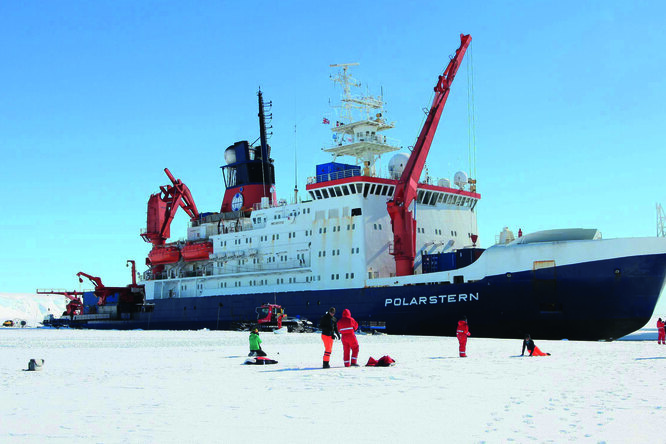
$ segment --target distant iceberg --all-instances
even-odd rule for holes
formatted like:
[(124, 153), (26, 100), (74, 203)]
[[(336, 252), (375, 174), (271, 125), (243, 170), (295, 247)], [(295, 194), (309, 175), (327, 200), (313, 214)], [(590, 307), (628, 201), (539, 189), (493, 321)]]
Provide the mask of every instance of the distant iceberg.
[(0, 323), (10, 319), (16, 323), (22, 321), (26, 321), (26, 326), (33, 327), (38, 326), (43, 320), (46, 315), (50, 314), (59, 317), (65, 309), (67, 300), (64, 296), (56, 295), (30, 294), (16, 293), (0, 293)]

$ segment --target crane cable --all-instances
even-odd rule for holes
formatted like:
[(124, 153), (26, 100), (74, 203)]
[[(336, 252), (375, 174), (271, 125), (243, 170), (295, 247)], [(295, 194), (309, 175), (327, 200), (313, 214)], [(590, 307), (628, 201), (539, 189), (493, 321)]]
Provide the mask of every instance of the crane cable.
[(473, 44), (471, 44), (469, 48), (467, 60), (467, 68), (468, 74), (467, 78), (468, 82), (468, 144), (470, 176), (475, 179), (477, 178), (476, 165), (476, 141), (475, 118), (474, 93), (474, 89), (473, 54)]

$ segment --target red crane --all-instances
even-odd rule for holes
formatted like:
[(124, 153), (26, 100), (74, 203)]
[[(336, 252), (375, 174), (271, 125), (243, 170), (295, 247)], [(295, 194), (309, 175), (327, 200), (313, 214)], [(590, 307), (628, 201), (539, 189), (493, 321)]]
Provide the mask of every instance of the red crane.
[(146, 232), (141, 234), (142, 238), (156, 246), (164, 245), (166, 241), (170, 236), (170, 225), (179, 207), (180, 207), (189, 215), (192, 220), (196, 220), (200, 216), (189, 189), (180, 179), (175, 179), (168, 168), (163, 169), (173, 184), (171, 185), (160, 186), (161, 193), (156, 193), (150, 196), (148, 204), (147, 225)]
[(65, 312), (62, 314), (65, 315), (70, 316), (83, 314), (83, 304), (80, 297), (84, 292), (70, 291), (48, 290), (39, 290), (39, 289), (35, 292), (38, 294), (53, 294), (62, 295), (66, 297), (69, 301), (66, 305)]
[(418, 183), (443, 109), (449, 94), (450, 88), (467, 48), (471, 41), (471, 36), (460, 34), (461, 43), (455, 54), (451, 59), (443, 74), (439, 76), (435, 89), (435, 96), (423, 127), (408, 161), (396, 187), (394, 199), (387, 202), (387, 207), (391, 220), (394, 237), (393, 253), (396, 264), (396, 276), (413, 275), (415, 253), (416, 235), (416, 222), (409, 208), (416, 196)]
[[(146, 260), (146, 264), (154, 267), (153, 272), (161, 272), (165, 264), (176, 262), (180, 259), (181, 251), (177, 245), (165, 245), (167, 240), (170, 236), (170, 225), (179, 207), (183, 208), (193, 221), (199, 218), (199, 214), (189, 189), (180, 179), (176, 179), (166, 167), (165, 172), (173, 184), (160, 187), (161, 192), (151, 195), (148, 202), (147, 221), (146, 231), (140, 235), (144, 240), (154, 245)], [(208, 255), (207, 249), (204, 254)]]
[(83, 283), (83, 277), (88, 278), (93, 284), (95, 288), (94, 293), (98, 298), (97, 305), (105, 305), (107, 296), (113, 292), (108, 290), (103, 284), (100, 277), (96, 277), (88, 274), (84, 272), (80, 272), (75, 275), (79, 278), (79, 283)]

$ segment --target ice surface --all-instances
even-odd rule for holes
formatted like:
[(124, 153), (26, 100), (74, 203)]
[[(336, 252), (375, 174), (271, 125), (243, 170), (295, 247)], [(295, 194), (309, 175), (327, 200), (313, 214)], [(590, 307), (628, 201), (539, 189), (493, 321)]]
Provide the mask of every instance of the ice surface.
[[(663, 442), (664, 402), (666, 391), (663, 381), (666, 346), (657, 345), (655, 331), (652, 341), (587, 342), (534, 340), (542, 350), (553, 354), (549, 357), (520, 357), (521, 341), (469, 338), (467, 359), (457, 358), (457, 339), (448, 337), (384, 336), (359, 335), (360, 363), (389, 353), (398, 363), (390, 368), (343, 368), (341, 342), (335, 341), (331, 369), (321, 369), (323, 347), (318, 334), (262, 334), (263, 347), (278, 364), (270, 366), (242, 366), (249, 350), (247, 333), (208, 331), (161, 332), (155, 331), (83, 331), (64, 329), (4, 329), (0, 331), (0, 393), (0, 442), (128, 442), (132, 443), (233, 442), (256, 441), (282, 443), (309, 442), (520, 442), (635, 442)], [(31, 358), (45, 358), (43, 372), (23, 371)]]

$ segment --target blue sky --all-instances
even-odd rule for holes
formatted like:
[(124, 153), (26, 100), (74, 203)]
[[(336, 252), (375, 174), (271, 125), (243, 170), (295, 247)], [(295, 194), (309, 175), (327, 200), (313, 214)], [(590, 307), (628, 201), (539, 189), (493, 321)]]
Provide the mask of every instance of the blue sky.
[[(162, 170), (166, 166), (189, 186), (200, 211), (219, 211), (223, 189), (219, 168), (225, 148), (236, 141), (257, 139), (256, 92), (259, 85), (273, 105), (272, 155), (276, 160), (278, 195), (289, 198), (294, 185), (294, 157), (298, 156), (298, 186), (302, 191), (316, 164), (331, 160), (320, 148), (331, 143), (330, 129), (321, 124), (322, 116), (335, 117), (328, 103), (340, 97), (329, 78), (332, 63), (360, 62), (352, 73), (376, 94), (383, 90), (389, 118), (397, 123), (390, 135), (406, 147), (415, 142), (435, 81), (458, 46), (460, 32), (470, 33), (476, 120), (476, 176), (482, 201), (478, 207), (480, 245), (489, 247), (504, 225), (527, 232), (558, 227), (599, 227), (605, 238), (656, 235), (656, 202), (666, 203), (665, 169), (666, 37), (666, 6), (658, 2), (381, 2), (215, 2), (113, 1), (0, 2), (0, 86), (0, 173), (6, 186), (0, 217), (0, 292), (31, 292), (40, 287), (77, 288), (76, 271), (102, 276), (107, 285), (127, 284), (126, 258), (142, 264), (150, 247), (138, 237), (145, 224), (147, 198), (168, 181)], [(465, 63), (456, 79), (427, 162), (432, 177), (451, 177), (458, 169), (468, 170), (468, 67)], [(174, 237), (184, 237), (187, 218), (181, 211), (171, 229)]]

